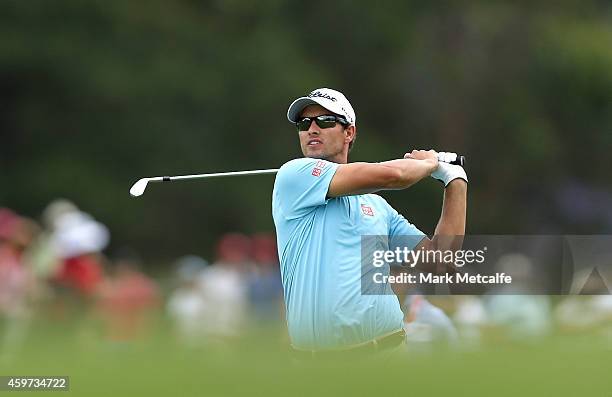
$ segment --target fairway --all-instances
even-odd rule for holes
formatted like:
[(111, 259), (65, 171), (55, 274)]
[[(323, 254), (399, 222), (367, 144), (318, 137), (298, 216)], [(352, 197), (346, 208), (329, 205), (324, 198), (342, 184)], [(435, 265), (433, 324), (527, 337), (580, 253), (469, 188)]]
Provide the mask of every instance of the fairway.
[(34, 322), (22, 348), (0, 368), (2, 375), (66, 375), (70, 377), (70, 395), (96, 396), (164, 396), (177, 394), (182, 396), (305, 395), (351, 395), (368, 396), (391, 395), (448, 395), (543, 396), (608, 395), (612, 385), (609, 376), (611, 349), (601, 334), (558, 335), (530, 343), (514, 343), (492, 336), (483, 347), (466, 351), (436, 350), (403, 354), (388, 360), (352, 360), (316, 361), (296, 365), (291, 359), (285, 342), (276, 332), (258, 332), (224, 346), (188, 347), (178, 344), (163, 319), (159, 320), (153, 332), (144, 339), (128, 342), (107, 341), (101, 338), (96, 329), (82, 319), (65, 324)]

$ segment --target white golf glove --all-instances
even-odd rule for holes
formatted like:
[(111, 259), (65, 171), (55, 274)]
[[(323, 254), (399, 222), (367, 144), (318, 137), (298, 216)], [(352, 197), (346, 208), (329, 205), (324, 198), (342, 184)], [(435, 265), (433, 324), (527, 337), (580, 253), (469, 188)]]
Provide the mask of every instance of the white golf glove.
[(443, 182), (445, 187), (453, 180), (459, 178), (464, 180), (468, 183), (468, 179), (465, 170), (460, 165), (449, 164), (449, 162), (457, 160), (457, 154), (450, 152), (438, 152), (438, 156), (439, 162), (438, 168), (431, 174), (432, 177)]

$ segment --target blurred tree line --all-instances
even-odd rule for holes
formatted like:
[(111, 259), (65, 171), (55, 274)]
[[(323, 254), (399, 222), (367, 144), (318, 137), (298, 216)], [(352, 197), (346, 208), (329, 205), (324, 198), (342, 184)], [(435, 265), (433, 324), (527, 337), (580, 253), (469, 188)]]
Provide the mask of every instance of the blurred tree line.
[[(609, 1), (511, 2), (471, 2), (437, 3), (409, 1), (237, 1), (33, 1), (0, 1), (0, 204), (36, 218), (53, 198), (66, 197), (110, 227), (114, 246), (130, 246), (151, 260), (191, 252), (210, 255), (216, 238), (225, 231), (273, 231), (271, 212), (272, 176), (152, 185), (141, 199), (130, 198), (128, 188), (139, 177), (277, 167), (300, 154), (295, 128), (286, 122), (286, 110), (291, 100), (317, 87), (333, 87), (346, 93), (357, 112), (358, 137), (351, 160), (376, 161), (399, 157), (414, 147), (464, 152), (469, 157), (469, 233), (611, 233), (612, 227), (611, 189), (612, 149), (612, 5)], [(387, 199), (425, 232), (432, 233), (438, 215), (443, 191), (437, 182), (428, 180), (408, 191), (384, 193)]]

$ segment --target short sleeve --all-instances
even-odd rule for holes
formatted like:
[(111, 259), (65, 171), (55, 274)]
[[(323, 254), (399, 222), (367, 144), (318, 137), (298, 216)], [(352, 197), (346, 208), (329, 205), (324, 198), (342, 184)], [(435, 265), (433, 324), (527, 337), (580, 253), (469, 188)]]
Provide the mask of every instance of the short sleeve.
[(389, 249), (393, 250), (398, 247), (403, 248), (405, 247), (411, 250), (417, 246), (426, 235), (403, 216), (396, 211), (396, 210), (389, 206), (389, 214), (390, 218), (389, 223), (389, 229), (388, 233), (389, 237)]
[(289, 161), (282, 166), (277, 174), (274, 187), (274, 205), (286, 219), (293, 219), (303, 216), (317, 207), (326, 203), (329, 186), (339, 165), (335, 163), (323, 160), (308, 158), (302, 158)]

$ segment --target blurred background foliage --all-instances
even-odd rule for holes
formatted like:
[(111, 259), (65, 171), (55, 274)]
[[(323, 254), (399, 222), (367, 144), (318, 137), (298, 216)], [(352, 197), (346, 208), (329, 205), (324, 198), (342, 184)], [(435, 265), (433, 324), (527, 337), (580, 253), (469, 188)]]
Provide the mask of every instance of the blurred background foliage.
[[(36, 219), (52, 198), (68, 198), (111, 228), (113, 247), (130, 246), (152, 262), (190, 252), (209, 256), (217, 236), (228, 231), (273, 231), (271, 204), (272, 176), (152, 185), (141, 199), (130, 198), (128, 188), (139, 177), (277, 167), (300, 154), (296, 132), (284, 117), (290, 101), (317, 87), (333, 87), (345, 93), (357, 111), (358, 139), (350, 158), (354, 161), (378, 161), (400, 157), (413, 147), (463, 152), (469, 157), (469, 234), (612, 233), (611, 149), (612, 145), (612, 4), (607, 1), (511, 2), (458, 1), (451, 4), (408, 1), (238, 1), (34, 1), (0, 1), (0, 204)], [(407, 191), (383, 193), (390, 203), (428, 234), (434, 230), (443, 194), (439, 184), (428, 180)]]

